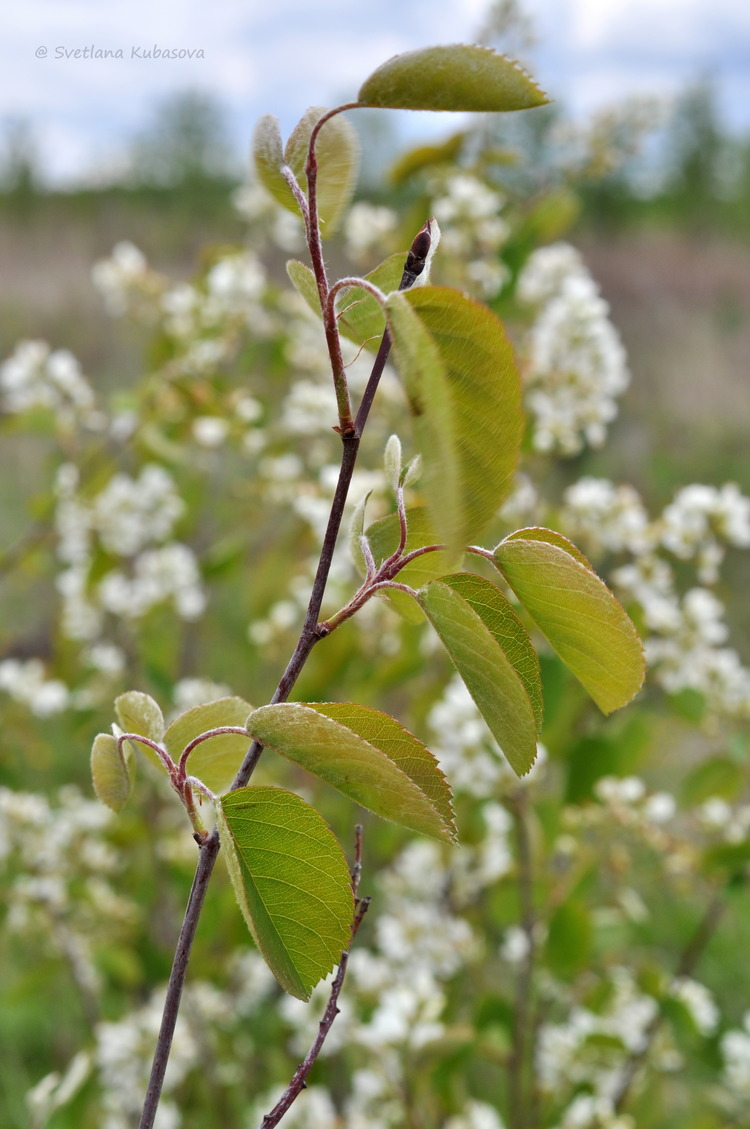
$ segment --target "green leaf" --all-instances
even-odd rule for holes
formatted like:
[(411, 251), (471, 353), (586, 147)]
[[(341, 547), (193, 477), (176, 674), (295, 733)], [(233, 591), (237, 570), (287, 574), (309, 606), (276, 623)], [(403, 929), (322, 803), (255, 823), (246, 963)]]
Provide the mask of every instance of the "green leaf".
[(745, 789), (745, 774), (742, 765), (729, 758), (720, 756), (711, 758), (697, 765), (688, 775), (682, 783), (681, 790), (681, 799), (686, 806), (693, 807), (714, 797), (730, 801), (736, 801)]
[[(444, 549), (422, 555), (406, 566), (395, 579), (415, 589), (421, 588), (430, 580), (442, 575), (459, 565), (463, 554), (450, 554)], [(398, 546), (400, 538), (400, 525), (398, 515), (394, 513), (376, 521), (367, 528), (367, 537), (376, 565), (380, 565), (394, 553)], [(407, 536), (405, 552), (435, 544), (440, 544), (440, 540), (432, 524), (429, 513), (424, 506), (407, 510)], [(413, 599), (404, 593), (394, 590), (384, 596), (408, 623), (423, 623), (423, 617)]]
[(554, 975), (567, 979), (571, 979), (586, 968), (590, 961), (593, 938), (593, 928), (590, 914), (585, 904), (579, 900), (568, 897), (556, 910), (550, 919), (549, 930), (545, 946), (545, 958)]
[(299, 215), (299, 206), (281, 170), (284, 160), (279, 122), (275, 116), (266, 113), (259, 120), (254, 131), (253, 146), (253, 158), (256, 172), (260, 181), (278, 203)]
[(137, 691), (129, 691), (118, 696), (115, 700), (115, 710), (118, 722), (124, 732), (136, 733), (146, 737), (155, 742), (160, 742), (165, 730), (165, 725), (162, 712), (157, 702), (148, 694)]
[(440, 143), (420, 146), (405, 152), (397, 159), (388, 171), (388, 180), (393, 186), (398, 186), (425, 169), (436, 165), (447, 164), (454, 165), (467, 137), (466, 131), (459, 131)]
[(514, 771), (520, 776), (529, 771), (536, 756), (537, 722), (531, 700), (522, 680), (495, 636), (488, 628), (468, 601), (448, 584), (439, 579), (429, 583), (419, 596), (419, 602), (439, 636), (491, 732)]
[(250, 932), (278, 982), (289, 994), (307, 1001), (316, 983), (328, 974), (348, 946), (353, 909), (350, 874), (341, 847), (319, 813), (294, 794), (274, 787), (248, 787), (226, 794), (216, 805), (217, 824), (235, 894)]
[[(338, 323), (341, 334), (358, 345), (363, 345), (371, 351), (377, 351), (385, 326), (385, 313), (379, 302), (371, 294), (359, 287), (352, 287), (341, 294), (337, 300), (337, 310), (340, 314)], [(397, 252), (386, 259), (364, 277), (386, 295), (398, 289), (403, 273), (407, 252)]]
[(374, 813), (401, 825), (436, 838), (452, 840), (454, 835), (448, 787), (434, 757), (419, 740), (387, 715), (366, 707), (352, 704), (310, 704), (284, 703), (258, 708), (247, 720), (248, 733), (290, 760), (300, 765)]
[(565, 551), (590, 571), (594, 571), (592, 565), (580, 550), (570, 541), (558, 532), (542, 527), (527, 527), (513, 532), (503, 539), (506, 543), (514, 540), (533, 541), (538, 541), (557, 546)]
[(549, 100), (528, 75), (513, 61), (487, 48), (468, 45), (454, 45), (425, 48), (395, 56), (382, 65), (365, 81), (358, 94), (359, 104), (396, 109), (478, 112), (485, 111), (510, 111), (531, 108), (545, 104)]
[[(222, 726), (244, 727), (252, 706), (239, 697), (227, 697), (191, 708), (180, 715), (173, 721), (164, 734), (164, 745), (174, 760), (178, 762), (184, 749), (194, 738), (207, 731)], [(212, 791), (217, 793), (226, 790), (232, 782), (248, 748), (248, 740), (244, 734), (225, 734), (212, 737), (198, 745), (188, 759), (188, 772), (202, 781)]]
[(528, 633), (507, 599), (494, 583), (468, 571), (454, 574), (440, 577), (441, 583), (448, 585), (468, 602), (500, 646), (521, 680), (533, 707), (537, 728), (537, 733), (541, 732), (543, 716), (542, 686), (539, 662)]
[(511, 345), (498, 318), (484, 306), (458, 292), (445, 288), (427, 286), (388, 296), (386, 309), (397, 363), (410, 404), (417, 442), (424, 458), (424, 488), (439, 539), (455, 550), (479, 537), (512, 487), (523, 431), (520, 381)]
[(521, 531), (503, 542), (494, 550), (494, 561), (521, 603), (558, 654), (605, 714), (629, 702), (642, 685), (644, 675), (643, 651), (636, 629), (622, 607), (600, 578), (579, 559), (557, 544), (521, 536)]
[[(339, 316), (338, 324), (340, 332), (349, 340), (372, 351), (377, 351), (385, 326), (385, 316), (382, 307), (371, 294), (359, 287), (353, 287), (338, 295), (336, 305)], [(288, 276), (297, 290), (317, 317), (322, 317), (320, 302), (315, 276), (309, 267), (297, 260), (289, 260), (286, 265)], [(400, 252), (391, 256), (364, 277), (386, 294), (397, 289), (402, 277), (406, 253)]]
[[(355, 186), (359, 161), (359, 143), (357, 131), (343, 115), (337, 114), (322, 127), (316, 141), (318, 214), (321, 224), (321, 233), (324, 238), (334, 234), (340, 220), (347, 208)], [(307, 179), (305, 170), (311, 133), (316, 124), (328, 111), (323, 107), (310, 107), (291, 133), (284, 152), (284, 161), (292, 170), (303, 191), (307, 193)]]
[(319, 292), (313, 271), (305, 264), (297, 260), (289, 260), (286, 265), (287, 274), (294, 286), (313, 312), (322, 319), (322, 315)]
[(117, 739), (110, 734), (98, 734), (93, 743), (91, 755), (91, 768), (94, 790), (99, 800), (116, 812), (123, 808), (131, 793), (133, 781), (133, 752), (129, 742), (123, 743), (122, 756), (118, 748)]
[[(162, 712), (157, 702), (148, 694), (138, 691), (129, 691), (115, 698), (115, 712), (119, 725), (123, 733), (136, 733), (157, 743), (161, 742), (165, 729), (165, 724)], [(128, 741), (128, 746), (131, 751), (138, 750), (161, 771), (165, 771), (164, 764), (158, 755), (146, 745)]]

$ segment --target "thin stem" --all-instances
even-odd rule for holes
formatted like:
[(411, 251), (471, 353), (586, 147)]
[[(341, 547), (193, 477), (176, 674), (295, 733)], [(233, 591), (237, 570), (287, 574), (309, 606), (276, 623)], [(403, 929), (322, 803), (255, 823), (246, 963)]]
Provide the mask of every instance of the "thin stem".
[(345, 289), (358, 288), (367, 292), (378, 301), (381, 306), (385, 306), (386, 296), (377, 286), (365, 279), (357, 277), (346, 277), (339, 280), (329, 289), (327, 303), (327, 314), (329, 318), (336, 318), (335, 301), (338, 294)]
[(121, 735), (117, 740), (118, 752), (121, 758), (123, 757), (122, 749), (124, 742), (129, 740), (138, 742), (145, 745), (157, 754), (161, 760), (170, 776), (170, 779), (174, 779), (176, 770), (176, 765), (168, 753), (157, 743), (141, 735), (133, 733), (126, 733)]
[(316, 1036), (307, 1054), (292, 1078), (285, 1092), (271, 1111), (265, 1115), (261, 1123), (260, 1129), (272, 1129), (277, 1125), (306, 1086), (306, 1080), (322, 1048), (329, 1031), (339, 1011), (337, 1004), (345, 976), (351, 947), (357, 932), (370, 903), (370, 898), (359, 899), (358, 892), (361, 870), (362, 827), (358, 824), (355, 830), (355, 859), (351, 873), (351, 882), (355, 905), (355, 912), (350, 929), (350, 940), (346, 950), (342, 954), (338, 969), (332, 985), (328, 1002)]
[[(342, 456), (338, 479), (306, 615), (296, 648), (271, 700), (272, 704), (286, 701), (315, 644), (330, 632), (318, 621), (334, 551), (357, 458), (360, 440), (390, 348), (390, 338), (386, 328), (353, 428), (348, 433), (341, 429)], [(189, 958), (208, 883), (220, 848), (218, 829), (214, 830), (204, 841), (196, 832), (200, 853), (192, 888), (179, 936), (166, 996), (163, 1015), (139, 1129), (153, 1129), (176, 1023)], [(252, 775), (263, 751), (263, 744), (253, 740), (231, 787), (232, 791), (245, 786)], [(316, 217), (313, 233), (311, 222), (311, 255), (315, 260), (312, 243), (317, 246), (324, 290), (328, 293), (317, 225), (317, 213), (313, 210), (314, 184), (310, 198), (310, 215)], [(314, 157), (315, 128), (311, 139), (310, 154)], [(401, 287), (408, 285), (408, 273), (405, 269)]]
[(187, 762), (189, 757), (196, 747), (205, 741), (213, 737), (227, 734), (246, 735), (247, 733), (245, 728), (234, 726), (221, 726), (202, 733), (192, 740), (185, 748), (183, 752), (178, 766), (180, 777), (184, 777), (186, 773)]

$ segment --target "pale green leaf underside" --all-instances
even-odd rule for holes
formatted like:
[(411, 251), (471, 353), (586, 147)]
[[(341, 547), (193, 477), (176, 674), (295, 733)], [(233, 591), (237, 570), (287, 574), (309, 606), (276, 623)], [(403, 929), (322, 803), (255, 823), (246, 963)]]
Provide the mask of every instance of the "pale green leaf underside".
[[(191, 708), (175, 719), (164, 734), (164, 745), (174, 761), (178, 761), (187, 744), (202, 733), (220, 726), (244, 727), (248, 715), (253, 707), (240, 697), (227, 697)], [(210, 790), (217, 793), (229, 788), (248, 748), (248, 740), (245, 734), (230, 734), (212, 737), (203, 742), (192, 752), (188, 761), (188, 773), (204, 782)]]
[(537, 723), (530, 698), (521, 679), (494, 636), (468, 602), (449, 585), (438, 580), (430, 582), (420, 594), (420, 603), (440, 638), (491, 732), (514, 771), (520, 776), (529, 771), (536, 756)]
[[(285, 703), (260, 707), (247, 720), (248, 733), (288, 759), (301, 766), (374, 813), (408, 828), (441, 839), (451, 839), (454, 831), (431, 796), (423, 791), (418, 780), (411, 778), (407, 771), (417, 759), (422, 765), (421, 776), (426, 771), (427, 759), (431, 756), (416, 738), (400, 728), (400, 744), (394, 744), (394, 731), (388, 724), (392, 719), (361, 707), (346, 705), (351, 716), (368, 717), (367, 724), (371, 733), (380, 733), (391, 742), (388, 752), (361, 735), (357, 728), (353, 728), (321, 712), (329, 705)], [(441, 775), (433, 758), (432, 762), (436, 781)], [(400, 759), (391, 758), (395, 748)]]
[[(136, 733), (157, 743), (161, 742), (165, 729), (163, 714), (157, 702), (148, 694), (138, 691), (129, 691), (118, 696), (115, 700), (115, 714), (123, 733)], [(140, 743), (128, 742), (128, 748), (132, 751), (138, 750), (160, 770), (164, 770), (163, 763), (157, 754), (147, 746)]]
[[(357, 287), (352, 287), (341, 294), (338, 298), (336, 307), (339, 314), (338, 327), (343, 336), (360, 346), (364, 345), (369, 351), (377, 351), (385, 326), (385, 317), (382, 307), (372, 295)], [(317, 284), (312, 269), (298, 260), (289, 260), (286, 265), (287, 273), (292, 283), (311, 309), (318, 317), (322, 316)], [(398, 288), (403, 272), (406, 253), (395, 253), (364, 277), (386, 294)]]
[(294, 286), (313, 312), (321, 319), (322, 316), (319, 293), (313, 271), (305, 264), (297, 260), (289, 260), (286, 264), (287, 273)]
[(299, 207), (289, 186), (281, 171), (284, 161), (280, 128), (277, 118), (269, 113), (258, 119), (253, 138), (253, 158), (256, 172), (259, 180), (279, 204), (299, 214)]
[[(511, 345), (498, 318), (484, 306), (451, 289), (427, 286), (389, 297), (387, 307), (397, 364), (409, 398), (417, 441), (424, 458), (424, 490), (440, 540), (455, 550), (480, 537), (512, 486), (523, 432), (520, 380)], [(416, 319), (404, 315), (404, 304), (409, 306)], [(425, 336), (431, 344), (424, 347)]]
[(115, 710), (118, 721), (123, 731), (135, 733), (146, 737), (155, 742), (161, 741), (165, 728), (163, 714), (156, 701), (148, 694), (138, 691), (129, 691), (118, 696), (115, 700)]
[(452, 588), (467, 601), (480, 618), (502, 649), (521, 680), (532, 704), (537, 726), (537, 734), (541, 731), (543, 716), (542, 684), (538, 658), (526, 630), (507, 599), (494, 584), (482, 577), (468, 572), (461, 572), (440, 577), (441, 582)]
[[(460, 565), (462, 554), (450, 554), (444, 550), (438, 550), (418, 557), (398, 573), (396, 580), (415, 589), (423, 587), (428, 581), (442, 575)], [(369, 525), (366, 533), (376, 565), (382, 564), (397, 548), (400, 536), (400, 524), (397, 514), (391, 514)], [(440, 540), (431, 522), (427, 507), (416, 507), (407, 511), (408, 531), (405, 552), (434, 544), (439, 544)], [(387, 598), (408, 623), (423, 623), (423, 616), (411, 597), (397, 590), (387, 593)]]
[(110, 734), (100, 734), (94, 739), (91, 755), (91, 768), (94, 790), (99, 800), (116, 812), (120, 811), (127, 801), (132, 789), (132, 762), (133, 754), (128, 742), (124, 744), (122, 757), (118, 750), (116, 738)]
[[(385, 315), (382, 307), (374, 297), (360, 288), (354, 287), (342, 293), (336, 305), (340, 315), (338, 323), (341, 333), (359, 346), (363, 344), (372, 351), (377, 350), (385, 327)], [(386, 294), (398, 289), (403, 273), (406, 256), (406, 252), (397, 252), (386, 259), (364, 277)]]
[[(338, 113), (325, 124), (318, 135), (315, 149), (318, 168), (317, 183), (317, 203), (323, 238), (333, 235), (347, 207), (355, 187), (359, 162), (359, 140), (355, 127), (342, 115)], [(325, 107), (310, 107), (291, 133), (284, 152), (284, 161), (292, 170), (303, 191), (307, 193), (307, 178), (305, 172), (310, 137), (314, 127), (327, 111)]]
[(320, 815), (295, 794), (273, 787), (250, 787), (237, 790), (221, 798), (217, 806), (217, 822), (221, 841), (235, 893), (246, 923), (268, 965), (283, 988), (293, 996), (308, 1000), (315, 984), (329, 973), (348, 945), (353, 908), (350, 874), (341, 847)]
[(395, 56), (376, 69), (359, 90), (358, 101), (363, 105), (400, 109), (478, 112), (486, 111), (497, 112), (527, 109), (545, 104), (549, 100), (518, 64), (488, 48), (470, 45), (454, 45), (424, 48)]
[(517, 537), (503, 542), (494, 551), (495, 563), (526, 610), (561, 658), (605, 714), (628, 703), (643, 684), (644, 662), (641, 643), (633, 623), (601, 579), (563, 548), (540, 540)]

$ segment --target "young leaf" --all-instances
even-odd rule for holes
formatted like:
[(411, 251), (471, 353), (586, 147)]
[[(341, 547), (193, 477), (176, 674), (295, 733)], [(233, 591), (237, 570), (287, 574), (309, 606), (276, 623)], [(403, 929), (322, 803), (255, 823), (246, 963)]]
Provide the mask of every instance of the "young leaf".
[(129, 691), (118, 696), (115, 700), (115, 710), (118, 722), (124, 732), (136, 733), (155, 742), (160, 742), (165, 730), (165, 725), (162, 712), (157, 702), (148, 694), (137, 691)]
[(236, 790), (221, 798), (216, 807), (217, 825), (235, 895), (250, 932), (277, 980), (289, 994), (307, 1001), (315, 984), (329, 973), (348, 945), (353, 908), (350, 874), (341, 847), (320, 815), (295, 794), (273, 787), (249, 787)]
[[(164, 734), (164, 746), (175, 761), (179, 760), (184, 749), (194, 738), (207, 731), (222, 726), (244, 727), (248, 715), (253, 707), (239, 697), (227, 697), (191, 708), (180, 715), (173, 721)], [(190, 755), (188, 762), (188, 772), (202, 781), (211, 791), (219, 793), (229, 787), (243, 759), (248, 747), (247, 737), (241, 734), (222, 734), (210, 738), (198, 745)]]
[(287, 274), (298, 292), (317, 316), (322, 318), (320, 298), (314, 273), (307, 265), (297, 260), (289, 260), (286, 265)]
[(374, 813), (414, 830), (439, 839), (451, 840), (454, 836), (447, 786), (435, 759), (421, 743), (393, 719), (378, 711), (355, 705), (282, 703), (258, 708), (247, 720), (248, 733), (290, 760), (300, 765)]
[(489, 728), (514, 771), (520, 776), (529, 771), (536, 756), (537, 721), (530, 697), (522, 680), (495, 636), (488, 628), (468, 601), (448, 583), (438, 580), (429, 583), (419, 596), (419, 602), (439, 636)]
[[(157, 702), (148, 694), (138, 691), (129, 691), (118, 696), (115, 700), (115, 713), (122, 732), (135, 733), (148, 738), (157, 743), (161, 742), (165, 729), (165, 724), (162, 712)], [(131, 753), (137, 750), (163, 772), (164, 764), (158, 755), (146, 745), (134, 742), (127, 742)]]
[(399, 485), (401, 476), (402, 466), (402, 450), (400, 440), (396, 434), (392, 434), (387, 441), (384, 453), (384, 467), (386, 480), (391, 490), (395, 493)]
[(532, 704), (537, 726), (537, 733), (541, 732), (543, 716), (543, 706), (541, 676), (538, 658), (526, 630), (507, 599), (494, 584), (482, 577), (469, 572), (459, 572), (451, 575), (440, 577), (441, 583), (448, 585), (466, 600), (480, 618), (502, 649), (521, 680)]
[(358, 94), (359, 104), (396, 109), (478, 112), (485, 111), (511, 111), (531, 108), (545, 104), (548, 98), (518, 64), (490, 49), (471, 45), (454, 45), (424, 48), (395, 56), (382, 65), (365, 81)]
[[(460, 565), (461, 554), (450, 554), (443, 549), (419, 556), (398, 573), (397, 580), (416, 589), (421, 588), (430, 580), (442, 575)], [(394, 513), (376, 521), (367, 528), (367, 537), (375, 561), (378, 566), (391, 556), (398, 546), (400, 537), (400, 525), (398, 515)], [(431, 522), (429, 513), (424, 506), (407, 510), (407, 539), (405, 549), (407, 553), (417, 548), (441, 543)], [(408, 623), (423, 623), (423, 617), (413, 599), (398, 590), (387, 592), (387, 599)]]
[[(359, 143), (357, 131), (342, 114), (332, 117), (322, 128), (316, 140), (318, 216), (321, 222), (321, 233), (324, 238), (333, 234), (348, 205), (355, 186), (359, 160)], [(324, 107), (310, 107), (289, 136), (284, 153), (284, 161), (292, 170), (303, 191), (308, 191), (305, 170), (311, 133), (314, 127), (327, 111)]]
[[(385, 313), (376, 298), (362, 288), (352, 287), (341, 294), (336, 302), (339, 313), (339, 328), (342, 334), (357, 345), (363, 345), (371, 351), (377, 350), (385, 325)], [(406, 256), (404, 252), (399, 252), (390, 256), (364, 277), (386, 295), (398, 288), (402, 278)]]
[(91, 768), (94, 790), (99, 800), (116, 812), (122, 809), (130, 796), (133, 780), (133, 753), (130, 743), (124, 743), (121, 757), (118, 747), (117, 739), (110, 734), (100, 734), (94, 739), (91, 755)]
[(266, 113), (259, 120), (254, 131), (253, 146), (253, 158), (256, 172), (260, 181), (278, 203), (299, 215), (299, 206), (281, 170), (284, 160), (279, 122), (275, 116)]
[(367, 567), (361, 544), (361, 538), (364, 532), (364, 523), (367, 503), (373, 491), (368, 491), (358, 502), (352, 514), (349, 531), (349, 549), (356, 566), (365, 576)]
[[(370, 293), (359, 287), (353, 287), (342, 292), (337, 299), (338, 323), (340, 332), (349, 340), (372, 351), (377, 351), (385, 325), (384, 311), (378, 302)], [(286, 265), (287, 273), (294, 286), (316, 316), (321, 317), (320, 301), (315, 277), (311, 269), (297, 260), (289, 260)], [(364, 277), (386, 294), (397, 289), (403, 273), (405, 255), (402, 251), (391, 256)]]
[(440, 539), (456, 549), (479, 537), (512, 487), (523, 431), (520, 381), (511, 345), (499, 320), (485, 307), (455, 290), (429, 286), (388, 296), (387, 311), (397, 361), (414, 417), (415, 430), (424, 461), (424, 488)]
[(642, 685), (644, 675), (643, 651), (636, 629), (622, 607), (599, 577), (566, 549), (533, 536), (525, 538), (520, 531), (502, 543), (494, 550), (494, 561), (521, 603), (558, 654), (605, 714), (629, 702)]

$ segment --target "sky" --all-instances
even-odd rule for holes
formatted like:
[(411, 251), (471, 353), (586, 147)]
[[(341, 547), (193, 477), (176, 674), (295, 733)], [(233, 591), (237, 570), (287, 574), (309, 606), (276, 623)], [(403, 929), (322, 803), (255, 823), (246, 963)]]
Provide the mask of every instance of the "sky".
[[(247, 148), (257, 117), (274, 112), (286, 134), (309, 105), (333, 105), (352, 98), (366, 76), (393, 54), (439, 43), (472, 42), (486, 12), (488, 0), (383, 0), (365, 5), (347, 0), (126, 0), (27, 0), (5, 5), (0, 20), (0, 121), (21, 120), (30, 123), (47, 177), (59, 183), (78, 181), (93, 169), (101, 175), (115, 166), (126, 142), (142, 129), (159, 100), (189, 88), (209, 92), (224, 104), (237, 150)], [(535, 19), (539, 45), (527, 61), (542, 88), (580, 117), (633, 93), (671, 96), (695, 79), (709, 77), (715, 82), (720, 113), (730, 128), (750, 133), (750, 3), (746, 0), (526, 0), (526, 8)], [(410, 115), (404, 133), (410, 140), (452, 130), (457, 123), (446, 115)], [(90, 54), (107, 50), (123, 57), (92, 58)], [(176, 59), (164, 55), (169, 51), (185, 53)]]

